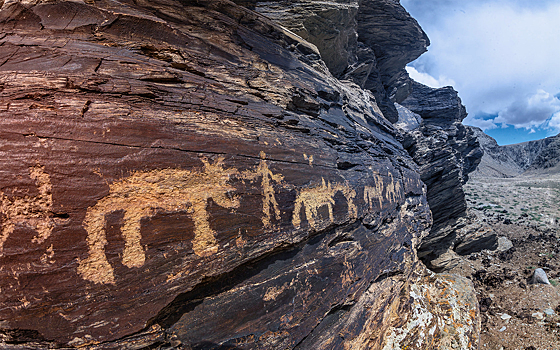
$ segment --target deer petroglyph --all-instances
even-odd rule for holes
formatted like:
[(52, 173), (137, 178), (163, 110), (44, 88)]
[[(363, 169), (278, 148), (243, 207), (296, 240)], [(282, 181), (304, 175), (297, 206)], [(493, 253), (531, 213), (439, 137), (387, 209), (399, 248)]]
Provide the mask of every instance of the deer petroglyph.
[(88, 210), (82, 226), (87, 230), (88, 257), (79, 262), (78, 272), (85, 279), (97, 283), (115, 283), (113, 268), (109, 263), (105, 254), (105, 247), (107, 243), (105, 227), (107, 214), (118, 211), (124, 211), (123, 224), (121, 232), (126, 244), (122, 256), (122, 264), (130, 268), (143, 266), (145, 260), (145, 253), (141, 243), (141, 220), (153, 216), (157, 210), (172, 212), (185, 211), (190, 214), (194, 223), (194, 238), (192, 243), (195, 254), (202, 257), (217, 253), (218, 247), (214, 230), (210, 227), (207, 204), (210, 197), (217, 205), (230, 209), (239, 207), (239, 201), (234, 196), (228, 196), (236, 188), (228, 184), (231, 176), (239, 174), (236, 168), (223, 169), (223, 158), (219, 158), (212, 164), (203, 159), (204, 171), (172, 169), (168, 169), (137, 172), (126, 178), (111, 184), (109, 194)]
[(296, 199), (294, 211), (292, 219), (292, 223), (294, 227), (300, 227), (301, 221), (301, 209), (304, 208), (306, 218), (310, 226), (315, 229), (319, 228), (320, 224), (317, 220), (318, 218), (318, 210), (322, 207), (326, 206), (328, 211), (329, 219), (330, 224), (334, 221), (333, 207), (335, 203), (334, 197), (337, 192), (341, 192), (346, 199), (347, 203), (349, 216), (354, 218), (357, 217), (357, 208), (353, 201), (357, 193), (347, 185), (326, 183), (323, 177), (321, 186), (304, 189), (300, 191)]
[(23, 225), (36, 230), (37, 234), (32, 240), (33, 243), (41, 244), (50, 237), (55, 223), (54, 222), (52, 211), (53, 201), (51, 191), (52, 187), (49, 175), (44, 171), (44, 167), (40, 166), (36, 166), (29, 169), (29, 177), (35, 181), (39, 194), (34, 196), (25, 195), (27, 196), (10, 198), (0, 191), (0, 215), (2, 216), (0, 238), (0, 258), (3, 254), (3, 249), (6, 241), (18, 225)]

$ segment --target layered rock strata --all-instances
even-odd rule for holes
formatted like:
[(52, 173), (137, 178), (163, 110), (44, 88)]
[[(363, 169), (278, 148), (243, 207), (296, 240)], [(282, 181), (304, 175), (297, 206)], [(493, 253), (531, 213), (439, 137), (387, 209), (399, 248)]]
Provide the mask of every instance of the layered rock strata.
[(269, 17), (316, 46), (330, 71), (335, 77), (350, 80), (373, 93), (386, 119), (396, 123), (398, 115), (393, 102), (400, 102), (410, 94), (410, 79), (404, 67), (425, 52), (430, 40), (418, 24), (397, 1), (387, 0), (366, 1), (350, 0), (326, 1), (311, 0), (295, 1), (275, 1), (237, 0), (238, 3), (248, 6), (256, 11)]
[[(332, 76), (317, 47), (262, 15), (227, 1), (101, 1), (0, 1), (0, 226), (0, 343), (11, 348), (167, 349), (171, 348), (308, 349), (368, 349), (452, 347), (462, 343), (473, 349), (477, 346), (479, 327), (473, 290), (465, 282), (427, 272), (417, 260), (416, 251), (432, 220), (418, 166), (399, 142), (400, 134), (381, 112), (372, 93), (352, 83), (343, 83)], [(418, 317), (428, 321), (412, 330)]]
[[(477, 139), (472, 130), (460, 122), (468, 115), (456, 91), (451, 87), (444, 87), (437, 90), (413, 81), (411, 94), (400, 104), (401, 123), (396, 124), (406, 132), (403, 144), (420, 168), (421, 179), (427, 185), (427, 197), (433, 216), (433, 226), (429, 234), (423, 241), (418, 253), (430, 268), (439, 270), (450, 267), (453, 262), (448, 257), (440, 258), (462, 242), (470, 240), (460, 233), (469, 230), (466, 215), (467, 206), (462, 186), (468, 179), (468, 174), (475, 170), (483, 154)], [(483, 235), (480, 239), (498, 242), (496, 237)]]

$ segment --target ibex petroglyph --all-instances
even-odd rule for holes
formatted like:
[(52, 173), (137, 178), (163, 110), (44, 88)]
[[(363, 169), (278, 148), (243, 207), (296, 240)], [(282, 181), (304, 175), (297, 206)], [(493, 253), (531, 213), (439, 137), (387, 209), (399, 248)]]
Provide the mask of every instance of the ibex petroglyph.
[(292, 219), (292, 224), (296, 227), (300, 227), (301, 221), (301, 209), (304, 208), (307, 221), (311, 227), (315, 229), (319, 228), (319, 224), (317, 221), (318, 215), (318, 211), (321, 207), (326, 206), (328, 211), (330, 223), (334, 222), (333, 207), (335, 203), (334, 197), (337, 192), (341, 192), (346, 199), (348, 208), (348, 213), (350, 217), (357, 217), (357, 208), (353, 201), (354, 197), (356, 196), (356, 192), (347, 185), (326, 183), (323, 178), (321, 186), (303, 189), (296, 198), (294, 211)]
[(192, 214), (194, 225), (194, 238), (191, 244), (196, 255), (207, 256), (217, 252), (218, 248), (215, 234), (208, 221), (207, 203), (210, 198), (217, 204), (225, 208), (239, 208), (239, 201), (228, 194), (236, 189), (227, 183), (231, 176), (239, 173), (235, 168), (223, 169), (223, 158), (219, 158), (212, 165), (205, 159), (203, 171), (197, 171), (174, 169), (155, 170), (135, 173), (131, 176), (110, 185), (109, 195), (103, 198), (94, 206), (88, 209), (83, 225), (87, 232), (88, 257), (79, 263), (78, 271), (83, 278), (98, 283), (114, 283), (113, 269), (109, 263), (105, 254), (106, 236), (105, 227), (107, 214), (118, 211), (124, 211), (123, 224), (121, 231), (125, 241), (125, 247), (122, 257), (122, 264), (128, 267), (139, 267), (145, 263), (145, 253), (141, 243), (141, 219), (153, 216), (157, 210), (172, 212), (185, 211)]

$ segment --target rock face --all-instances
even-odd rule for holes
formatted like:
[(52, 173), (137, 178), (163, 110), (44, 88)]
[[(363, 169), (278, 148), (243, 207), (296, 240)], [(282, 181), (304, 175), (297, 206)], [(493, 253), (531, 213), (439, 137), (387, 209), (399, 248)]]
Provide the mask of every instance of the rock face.
[(542, 147), (533, 160), (527, 170), (529, 172), (536, 172), (534, 173), (544, 172), (552, 174), (558, 174), (560, 170), (560, 134), (556, 135), (556, 136), (536, 141), (528, 142), (528, 147), (538, 144), (538, 141), (542, 142)]
[(268, 16), (308, 41), (316, 45), (328, 68), (335, 77), (350, 80), (372, 92), (386, 119), (396, 123), (398, 115), (393, 102), (401, 102), (410, 92), (410, 79), (404, 67), (425, 52), (430, 40), (418, 24), (397, 1), (389, 0), (364, 1), (352, 0), (324, 1), (313, 0), (293, 1), (272, 1), (238, 0), (240, 4), (246, 5), (258, 12)]
[(493, 138), (485, 134), (480, 128), (474, 127), (470, 127), (478, 139), (482, 149), (484, 150), (484, 154), (479, 165), (476, 170), (472, 175), (474, 177), (479, 176), (488, 177), (513, 177), (518, 175), (523, 172), (522, 166), (516, 158), (512, 158), (513, 154), (508, 153), (505, 147), (499, 146)]
[(436, 264), (438, 258), (463, 240), (458, 234), (467, 224), (465, 220), (467, 206), (462, 186), (468, 179), (468, 174), (476, 169), (482, 155), (482, 151), (472, 130), (460, 123), (468, 115), (456, 91), (449, 87), (434, 89), (413, 81), (412, 92), (401, 104), (399, 111), (402, 119), (410, 119), (410, 112), (419, 116), (420, 124), (414, 129), (408, 131), (403, 144), (420, 168), (421, 179), (427, 186), (427, 197), (433, 216), (433, 226), (430, 233), (423, 241), (418, 253), (431, 268), (435, 270), (450, 267), (446, 264)]
[[(403, 138), (381, 112), (372, 92), (334, 78), (315, 46), (266, 17), (229, 1), (0, 1), (0, 219), (0, 344), (14, 348), (89, 347), (93, 349), (183, 348), (202, 349), (386, 349), (403, 344), (420, 349), (432, 344), (468, 344), (467, 349), (476, 349), (479, 329), (472, 287), (426, 272), (415, 253), (432, 220), (418, 166), (398, 140)], [(355, 51), (375, 52), (382, 86), (403, 87), (397, 67), (406, 63), (394, 53), (408, 46), (368, 48), (358, 43)], [(404, 24), (415, 23), (395, 1), (373, 1), (356, 9), (373, 15), (376, 6), (397, 11)], [(397, 325), (413, 325), (417, 316), (428, 321), (416, 331), (401, 333)], [(354, 9), (341, 5), (338, 15), (343, 19)], [(457, 336), (448, 336), (450, 314)], [(415, 25), (401, 30), (422, 36)], [(370, 40), (385, 30), (380, 24)]]
[(544, 172), (549, 173), (557, 173), (560, 168), (560, 135), (539, 140), (503, 146), (499, 146), (493, 138), (487, 135), (480, 129), (476, 127), (471, 127), (479, 141), (484, 152), (481, 162), (473, 176), (494, 177), (515, 177), (527, 171), (528, 174)]

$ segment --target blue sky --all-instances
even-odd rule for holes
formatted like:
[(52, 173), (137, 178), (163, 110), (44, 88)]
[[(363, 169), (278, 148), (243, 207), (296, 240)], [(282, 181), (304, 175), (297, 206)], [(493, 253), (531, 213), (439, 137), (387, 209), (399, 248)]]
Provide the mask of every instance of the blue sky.
[(560, 0), (523, 1), (517, 0), (401, 0), (401, 4), (416, 18), (430, 38), (431, 44), (427, 52), (407, 67), (411, 77), (429, 86), (436, 87), (451, 85), (457, 90), (469, 114), (463, 123), (480, 127), (501, 144), (509, 144), (560, 134)]

